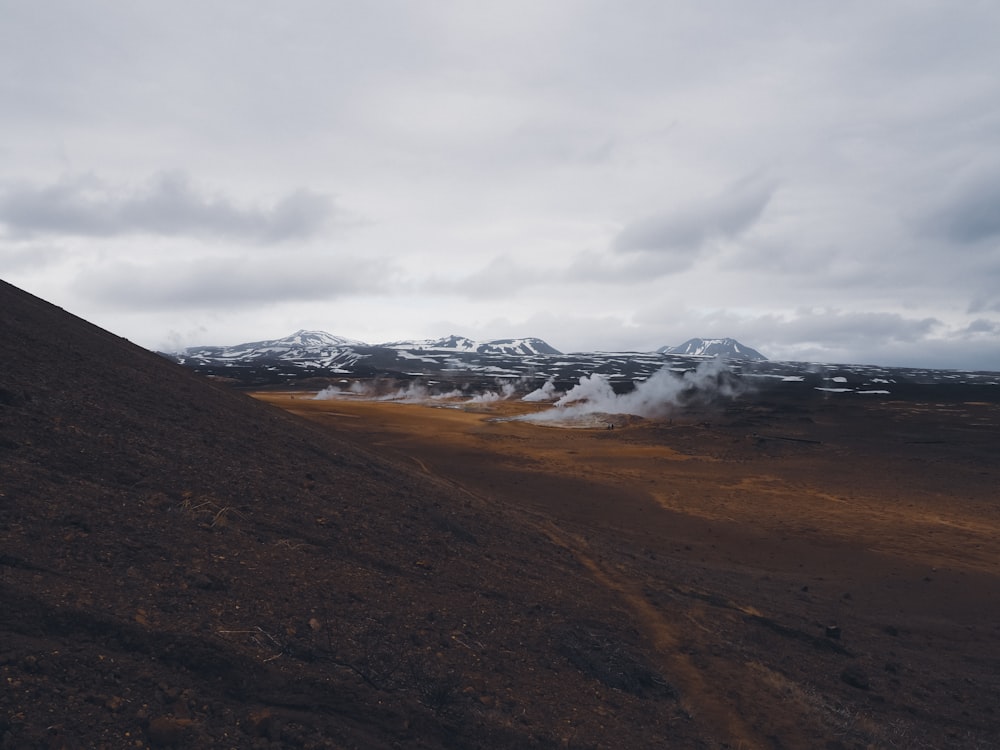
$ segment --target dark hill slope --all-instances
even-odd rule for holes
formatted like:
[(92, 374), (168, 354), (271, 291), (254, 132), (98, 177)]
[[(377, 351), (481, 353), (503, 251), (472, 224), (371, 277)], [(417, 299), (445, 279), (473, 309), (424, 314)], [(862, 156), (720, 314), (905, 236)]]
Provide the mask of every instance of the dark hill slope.
[(649, 666), (647, 648), (622, 612), (563, 550), (525, 523), (236, 392), (230, 392), (0, 281), (0, 747), (550, 747), (572, 736), (576, 746), (641, 747), (670, 736), (675, 746), (693, 745), (668, 683)]

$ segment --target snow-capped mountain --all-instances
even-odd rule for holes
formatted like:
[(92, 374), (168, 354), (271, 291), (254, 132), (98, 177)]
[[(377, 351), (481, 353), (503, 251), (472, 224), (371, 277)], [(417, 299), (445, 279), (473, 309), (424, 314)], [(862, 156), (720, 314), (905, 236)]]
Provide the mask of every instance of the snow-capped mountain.
[(687, 356), (708, 357), (720, 356), (726, 359), (732, 359), (748, 361), (766, 361), (767, 357), (754, 349), (744, 345), (732, 338), (710, 339), (692, 338), (678, 346), (665, 346), (658, 349), (657, 353)]
[(300, 330), (295, 333), (280, 339), (251, 342), (230, 346), (207, 346), (191, 347), (168, 356), (181, 364), (197, 368), (258, 366), (271, 362), (276, 369), (278, 363), (293, 363), (301, 367), (347, 372), (361, 357), (355, 349), (369, 346), (363, 342), (319, 331)]
[(340, 374), (371, 375), (382, 373), (402, 373), (410, 375), (468, 368), (495, 372), (502, 369), (498, 361), (505, 358), (529, 368), (528, 358), (542, 356), (561, 356), (559, 352), (541, 339), (533, 338), (500, 339), (482, 342), (455, 335), (433, 340), (396, 341), (374, 345), (320, 331), (301, 330), (281, 339), (250, 342), (231, 346), (197, 346), (163, 356), (206, 374), (231, 378), (247, 382), (279, 382), (304, 377)]
[(349, 378), (417, 379), (432, 384), (495, 389), (498, 382), (528, 384), (529, 390), (550, 382), (565, 391), (585, 378), (600, 375), (621, 393), (666, 368), (680, 375), (694, 371), (709, 357), (719, 354), (726, 358), (725, 371), (761, 387), (771, 386), (832, 394), (864, 394), (865, 399), (943, 384), (965, 388), (962, 398), (991, 400), (1000, 384), (1000, 374), (852, 365), (769, 361), (757, 351), (732, 339), (692, 339), (677, 347), (663, 347), (657, 352), (578, 352), (563, 355), (538, 338), (500, 339), (481, 343), (458, 335), (435, 340), (401, 341), (374, 345), (318, 331), (299, 331), (282, 339), (246, 343), (234, 346), (201, 346), (163, 356), (205, 375), (225, 378), (248, 387)]
[(435, 340), (413, 340), (381, 343), (377, 346), (384, 348), (407, 351), (440, 352), (464, 352), (484, 354), (525, 355), (540, 354), (561, 354), (542, 339), (532, 338), (499, 339), (482, 342), (473, 340), (462, 336), (453, 335)]
[(368, 345), (362, 342), (319, 331), (300, 330), (295, 333), (280, 339), (244, 343), (232, 346), (210, 346), (190, 347), (177, 354), (192, 357), (207, 357), (225, 359), (251, 359), (281, 357), (298, 359), (305, 355), (312, 355), (326, 350)]

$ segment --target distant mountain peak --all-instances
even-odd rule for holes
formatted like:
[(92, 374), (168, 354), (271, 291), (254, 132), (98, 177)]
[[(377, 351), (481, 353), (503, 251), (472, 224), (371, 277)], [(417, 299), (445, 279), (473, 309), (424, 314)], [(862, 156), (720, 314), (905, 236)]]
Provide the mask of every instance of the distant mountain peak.
[(217, 352), (225, 352), (225, 356), (235, 356), (243, 354), (252, 354), (256, 355), (285, 353), (326, 348), (338, 348), (360, 346), (368, 346), (363, 342), (335, 335), (322, 331), (301, 329), (294, 333), (279, 339), (248, 342), (230, 346), (201, 346), (189, 347), (182, 353), (189, 354), (208, 351)]
[(514, 338), (480, 342), (456, 334), (432, 340), (400, 341), (373, 345), (320, 331), (302, 329), (280, 339), (250, 342), (229, 346), (198, 346), (165, 355), (174, 361), (207, 374), (241, 379), (245, 382), (281, 382), (297, 377), (356, 373), (403, 372), (410, 374), (427, 370), (438, 371), (444, 363), (471, 362), (493, 357), (488, 365), (477, 365), (494, 373), (498, 370), (497, 360), (527, 361), (530, 356), (561, 356), (560, 352), (538, 338)]
[(692, 338), (678, 346), (664, 346), (658, 349), (657, 353), (672, 354), (686, 356), (700, 356), (707, 357), (720, 356), (726, 359), (732, 359), (750, 361), (767, 361), (766, 357), (756, 350), (743, 344), (732, 338), (712, 338), (708, 339)]
[(286, 343), (292, 346), (366, 346), (365, 342), (331, 334), (323, 331), (301, 329), (289, 336), (279, 339), (275, 343)]
[(528, 355), (537, 354), (560, 354), (560, 352), (539, 338), (510, 338), (485, 341), (476, 341), (463, 336), (453, 334), (439, 339), (411, 340), (388, 342), (378, 345), (381, 347), (398, 350), (436, 352), (465, 352), (483, 354)]

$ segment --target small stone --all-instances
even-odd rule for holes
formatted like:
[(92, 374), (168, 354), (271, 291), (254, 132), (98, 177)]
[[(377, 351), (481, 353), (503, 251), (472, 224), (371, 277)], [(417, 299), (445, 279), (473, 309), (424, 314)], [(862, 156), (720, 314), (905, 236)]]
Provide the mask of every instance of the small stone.
[(318, 632), (322, 628), (322, 624), (317, 618), (313, 617), (308, 620), (309, 626), (313, 632)]
[(125, 702), (123, 698), (119, 696), (110, 696), (105, 702), (104, 706), (115, 713), (121, 709)]
[(825, 632), (826, 637), (833, 639), (840, 639), (841, 635), (841, 628), (837, 625), (833, 624), (826, 627)]

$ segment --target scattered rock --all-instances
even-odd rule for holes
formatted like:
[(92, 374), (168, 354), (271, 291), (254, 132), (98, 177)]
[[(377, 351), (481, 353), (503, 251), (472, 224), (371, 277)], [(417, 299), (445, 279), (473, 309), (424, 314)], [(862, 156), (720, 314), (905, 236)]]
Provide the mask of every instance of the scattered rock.
[(839, 625), (832, 624), (825, 627), (825, 633), (826, 637), (839, 640), (841, 636), (841, 629)]

